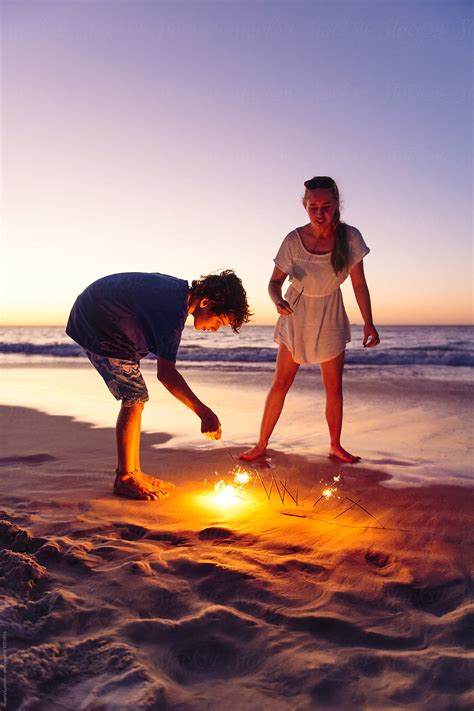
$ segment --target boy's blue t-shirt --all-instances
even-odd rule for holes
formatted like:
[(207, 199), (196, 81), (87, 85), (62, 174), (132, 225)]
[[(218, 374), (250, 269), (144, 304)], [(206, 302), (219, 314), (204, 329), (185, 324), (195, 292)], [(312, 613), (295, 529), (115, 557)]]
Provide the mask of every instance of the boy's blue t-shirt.
[(65, 332), (84, 348), (100, 355), (134, 361), (138, 361), (149, 352), (170, 361), (175, 362), (182, 333), (188, 312), (187, 300), (189, 289), (187, 281), (158, 273), (127, 272), (107, 276), (92, 283), (77, 298), (71, 311)]

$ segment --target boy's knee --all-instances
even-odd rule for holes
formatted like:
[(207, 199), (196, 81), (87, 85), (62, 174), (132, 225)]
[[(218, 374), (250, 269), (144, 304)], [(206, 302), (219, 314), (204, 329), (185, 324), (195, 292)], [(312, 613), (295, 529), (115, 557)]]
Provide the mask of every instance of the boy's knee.
[(144, 409), (145, 404), (146, 403), (142, 401), (126, 400), (122, 400), (122, 407), (125, 408), (133, 408), (140, 411)]

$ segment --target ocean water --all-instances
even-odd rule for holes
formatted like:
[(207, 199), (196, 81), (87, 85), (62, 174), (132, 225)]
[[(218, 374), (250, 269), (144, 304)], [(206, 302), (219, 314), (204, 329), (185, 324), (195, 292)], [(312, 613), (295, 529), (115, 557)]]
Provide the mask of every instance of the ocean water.
[[(346, 356), (346, 369), (362, 372), (371, 377), (378, 377), (381, 373), (388, 374), (420, 375), (430, 378), (453, 380), (472, 380), (474, 373), (474, 327), (464, 326), (383, 326), (379, 328), (382, 343), (374, 349), (363, 349), (362, 344), (362, 327), (352, 326), (352, 341), (348, 346)], [(240, 334), (235, 334), (229, 329), (222, 329), (216, 333), (196, 332), (190, 325), (184, 329), (177, 363), (182, 367), (205, 364), (215, 369), (256, 370), (273, 370), (277, 348), (273, 340), (273, 326), (248, 326), (243, 328)], [(65, 334), (63, 327), (5, 327), (0, 330), (0, 361), (6, 364), (65, 363), (74, 359), (86, 359), (82, 349)]]

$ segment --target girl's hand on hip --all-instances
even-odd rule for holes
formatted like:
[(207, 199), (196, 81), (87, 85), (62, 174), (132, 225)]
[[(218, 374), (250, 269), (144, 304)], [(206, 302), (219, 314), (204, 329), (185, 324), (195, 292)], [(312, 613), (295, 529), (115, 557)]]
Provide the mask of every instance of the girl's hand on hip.
[(378, 332), (373, 324), (365, 324), (364, 327), (364, 333), (363, 346), (367, 348), (373, 347), (379, 344), (380, 340)]
[(279, 314), (283, 316), (288, 316), (292, 314), (293, 310), (288, 302), (284, 299), (280, 299), (280, 300), (276, 302), (276, 307)]

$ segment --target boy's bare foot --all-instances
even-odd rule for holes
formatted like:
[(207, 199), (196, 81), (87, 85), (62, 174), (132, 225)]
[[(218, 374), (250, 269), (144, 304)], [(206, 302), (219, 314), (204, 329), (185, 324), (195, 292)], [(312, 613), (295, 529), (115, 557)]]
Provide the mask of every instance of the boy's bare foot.
[(249, 450), (238, 455), (240, 459), (246, 461), (252, 461), (256, 459), (264, 457), (266, 453), (266, 448), (258, 445)]
[(172, 483), (164, 482), (158, 479), (138, 471), (130, 472), (119, 472), (117, 469), (114, 487), (114, 492), (116, 495), (134, 499), (145, 500), (160, 500), (168, 497), (171, 491), (175, 488)]
[(329, 458), (335, 458), (341, 461), (349, 463), (357, 463), (362, 459), (358, 456), (353, 455), (340, 446), (338, 447), (331, 447), (329, 454)]

